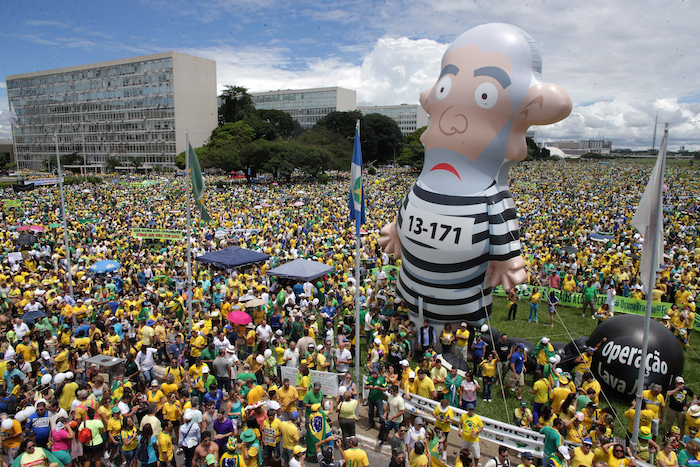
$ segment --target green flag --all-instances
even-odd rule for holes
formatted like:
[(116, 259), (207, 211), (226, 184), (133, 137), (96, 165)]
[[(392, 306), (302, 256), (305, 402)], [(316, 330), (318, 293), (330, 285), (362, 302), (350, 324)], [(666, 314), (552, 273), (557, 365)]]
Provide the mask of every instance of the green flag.
[(201, 219), (206, 222), (210, 222), (211, 218), (204, 206), (204, 196), (205, 186), (197, 156), (191, 145), (188, 145), (188, 149), (189, 167), (193, 194), (200, 211)]

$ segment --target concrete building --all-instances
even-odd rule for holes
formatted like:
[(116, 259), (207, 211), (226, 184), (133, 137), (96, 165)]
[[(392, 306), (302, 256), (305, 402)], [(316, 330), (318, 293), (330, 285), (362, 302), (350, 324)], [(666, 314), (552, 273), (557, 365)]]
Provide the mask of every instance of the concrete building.
[(250, 93), (254, 104), (257, 109), (272, 109), (286, 112), (305, 129), (313, 127), (316, 122), (331, 112), (338, 111), (352, 111), (356, 109), (356, 91), (338, 87), (329, 87), (327, 88), (319, 88), (295, 90), (282, 90), (254, 93)]
[(611, 155), (612, 151), (612, 142), (609, 140), (583, 140), (579, 141), (558, 141), (545, 143), (545, 148), (557, 148), (561, 150), (569, 157), (573, 157), (577, 158), (589, 153), (594, 153), (604, 155)]
[(157, 166), (174, 167), (175, 155), (186, 150), (185, 133), (187, 129), (192, 147), (202, 146), (218, 123), (217, 112), (216, 65), (215, 61), (174, 52), (166, 52), (157, 54), (38, 72), (6, 76), (8, 100), (12, 102), (19, 119), (19, 126), (13, 133), (17, 146), (17, 168), (39, 170), (46, 168), (46, 160), (56, 153), (54, 133), (58, 136), (59, 152), (85, 154), (86, 164), (94, 170), (104, 168), (107, 158), (118, 158), (122, 166), (130, 166), (132, 159), (138, 158), (146, 169)]
[[(12, 139), (8, 139), (0, 138), (0, 153), (6, 153), (10, 155), (10, 161), (14, 161), (14, 154), (13, 141)], [(0, 167), (1, 170), (3, 168), (1, 167)]]
[(358, 112), (359, 111), (364, 115), (376, 113), (392, 118), (398, 125), (401, 131), (404, 136), (412, 133), (419, 128), (428, 125), (429, 117), (423, 108), (418, 104), (409, 105), (407, 104), (399, 105), (377, 106), (367, 106), (357, 107)]

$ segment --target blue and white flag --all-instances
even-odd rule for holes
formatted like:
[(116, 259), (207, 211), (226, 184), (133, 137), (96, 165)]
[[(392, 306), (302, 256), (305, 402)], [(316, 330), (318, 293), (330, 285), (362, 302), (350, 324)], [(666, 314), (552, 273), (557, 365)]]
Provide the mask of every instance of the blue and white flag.
[(349, 202), (350, 215), (350, 219), (355, 221), (357, 239), (359, 240), (361, 227), (366, 221), (365, 215), (364, 196), (362, 181), (362, 158), (359, 128), (359, 120), (358, 122), (355, 137), (353, 154), (351, 168), (351, 178)]

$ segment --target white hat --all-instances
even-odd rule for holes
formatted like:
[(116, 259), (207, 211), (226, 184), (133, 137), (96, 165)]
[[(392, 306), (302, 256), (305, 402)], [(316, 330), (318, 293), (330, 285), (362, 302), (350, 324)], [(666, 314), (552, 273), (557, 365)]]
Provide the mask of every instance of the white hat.
[(235, 347), (231, 345), (227, 347), (226, 350), (227, 353), (232, 353), (233, 355), (236, 351)]
[(462, 322), (460, 326), (462, 327), (466, 327), (467, 325), (467, 323), (466, 322)]
[(267, 403), (267, 409), (270, 410), (278, 410), (282, 407), (280, 405), (277, 401), (271, 400), (270, 399)]
[(664, 314), (666, 315), (663, 315), (662, 320), (666, 320), (670, 319), (670, 316), (668, 314)]
[(700, 405), (694, 404), (688, 408), (688, 409), (687, 413), (692, 417), (696, 418), (700, 416)]
[(65, 373), (65, 378), (68, 379), (73, 379), (75, 375), (74, 374), (74, 373), (70, 371)]
[(42, 352), (41, 353), (41, 358), (45, 360), (49, 360), (50, 358), (50, 353), (49, 355), (48, 351), (44, 351)]
[(407, 367), (409, 366), (409, 362), (408, 361), (404, 359), (399, 362), (401, 366)]
[(579, 421), (583, 421), (585, 417), (585, 415), (580, 411), (579, 411), (575, 413), (575, 418)]
[(411, 378), (415, 378), (416, 376), (415, 372), (411, 371), (410, 370), (408, 378), (411, 379)]
[(377, 345), (381, 345), (382, 341), (380, 340), (382, 339), (376, 338), (375, 337), (374, 342)]
[(183, 416), (184, 420), (188, 420), (186, 421), (192, 420), (193, 416), (193, 412), (188, 409), (189, 410), (186, 410)]
[(203, 366), (202, 371), (202, 373), (209, 373), (210, 370), (209, 370), (208, 366)]
[(324, 346), (320, 344), (316, 347), (317, 351), (319, 351), (323, 350)]
[(684, 378), (682, 376), (678, 376), (675, 378), (675, 382), (678, 383), (684, 383)]
[(556, 357), (550, 357), (548, 360), (550, 364), (555, 364), (557, 360)]
[(549, 342), (549, 338), (547, 337), (542, 337), (541, 342), (541, 343), (546, 344), (550, 343)]
[(562, 445), (558, 447), (558, 452), (565, 458), (563, 459), (570, 460), (569, 449), (567, 446), (563, 445)]

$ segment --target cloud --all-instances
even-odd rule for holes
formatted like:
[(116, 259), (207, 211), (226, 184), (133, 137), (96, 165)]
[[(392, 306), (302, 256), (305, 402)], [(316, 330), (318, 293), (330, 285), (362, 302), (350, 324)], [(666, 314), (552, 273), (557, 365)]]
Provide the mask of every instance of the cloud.
[(35, 27), (46, 27), (53, 26), (65, 28), (69, 26), (65, 23), (57, 21), (39, 20), (31, 20), (24, 23), (25, 25)]

